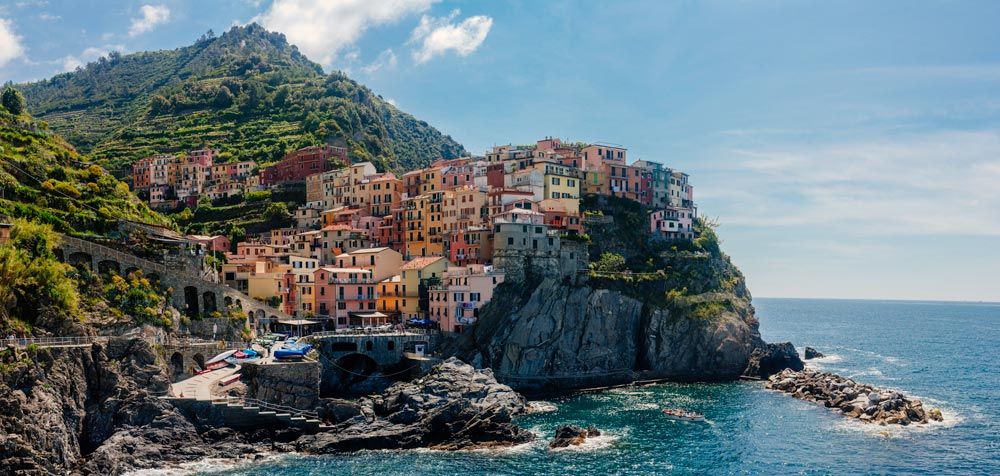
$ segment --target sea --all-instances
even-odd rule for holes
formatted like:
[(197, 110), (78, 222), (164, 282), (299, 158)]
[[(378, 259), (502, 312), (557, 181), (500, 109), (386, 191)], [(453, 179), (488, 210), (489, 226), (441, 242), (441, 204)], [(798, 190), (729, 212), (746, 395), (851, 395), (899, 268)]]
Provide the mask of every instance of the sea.
[[(537, 442), (505, 449), (450, 452), (423, 450), (397, 451), (364, 451), (356, 454), (329, 456), (276, 455), (262, 463), (232, 466), (207, 462), (188, 469), (196, 474), (297, 476), (339, 474), (362, 475), (583, 475), (606, 474), (1000, 474), (1000, 303), (793, 299), (754, 299), (762, 335), (769, 342), (792, 341), (800, 351), (808, 345), (827, 355), (807, 365), (922, 398), (925, 408), (941, 408), (945, 422), (892, 428), (861, 423), (810, 403), (764, 389), (759, 382), (671, 384), (626, 388), (536, 402), (536, 407), (549, 410), (520, 417), (517, 422), (537, 434)], [(568, 424), (597, 426), (604, 434), (572, 449), (551, 451), (545, 446), (557, 427)], [(708, 423), (675, 422), (662, 417), (662, 407), (678, 407), (704, 413)]]

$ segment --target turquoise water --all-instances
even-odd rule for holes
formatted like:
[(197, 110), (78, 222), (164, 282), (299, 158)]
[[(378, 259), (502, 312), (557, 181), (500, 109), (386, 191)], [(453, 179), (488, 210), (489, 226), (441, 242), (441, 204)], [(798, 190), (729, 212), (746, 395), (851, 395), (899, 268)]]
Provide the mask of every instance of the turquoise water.
[[(941, 407), (947, 422), (917, 429), (864, 426), (815, 405), (762, 389), (758, 383), (664, 385), (618, 390), (554, 400), (557, 410), (523, 417), (518, 422), (542, 435), (541, 441), (512, 449), (447, 453), (430, 451), (368, 452), (345, 456), (310, 457), (284, 456), (266, 464), (226, 469), (220, 474), (297, 475), (341, 474), (378, 475), (410, 474), (433, 475), (480, 474), (655, 474), (659, 473), (764, 474), (1000, 474), (1000, 364), (997, 357), (1000, 340), (1000, 304), (877, 301), (760, 299), (755, 300), (765, 341), (791, 341), (799, 347), (811, 345), (829, 356), (812, 365), (863, 381), (900, 390), (923, 399), (927, 408)], [(578, 449), (549, 452), (544, 445), (558, 425), (596, 425), (608, 435)], [(711, 424), (679, 423), (661, 418), (659, 407), (676, 406), (703, 412)]]

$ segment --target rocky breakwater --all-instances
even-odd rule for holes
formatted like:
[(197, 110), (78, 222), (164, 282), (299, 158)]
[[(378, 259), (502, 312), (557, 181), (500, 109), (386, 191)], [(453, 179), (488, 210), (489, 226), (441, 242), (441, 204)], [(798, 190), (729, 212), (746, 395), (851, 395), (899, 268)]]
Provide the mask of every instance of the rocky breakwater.
[(939, 409), (925, 410), (921, 401), (906, 396), (898, 392), (878, 388), (865, 384), (860, 384), (849, 379), (831, 373), (806, 370), (797, 371), (786, 369), (769, 377), (764, 384), (766, 388), (787, 393), (802, 400), (814, 402), (864, 422), (884, 425), (895, 424), (900, 425), (925, 424), (931, 421), (942, 421), (943, 417)]
[(529, 441), (534, 437), (531, 433), (513, 424), (511, 418), (528, 410), (527, 401), (508, 386), (498, 383), (490, 370), (478, 370), (456, 359), (451, 358), (434, 367), (427, 375), (411, 382), (400, 382), (392, 385), (381, 395), (363, 398), (354, 402), (339, 400), (322, 408), (322, 415), (336, 415), (339, 421), (331, 431), (301, 437), (293, 443), (296, 450), (308, 453), (330, 453), (371, 449), (433, 448), (450, 450), (512, 445)]

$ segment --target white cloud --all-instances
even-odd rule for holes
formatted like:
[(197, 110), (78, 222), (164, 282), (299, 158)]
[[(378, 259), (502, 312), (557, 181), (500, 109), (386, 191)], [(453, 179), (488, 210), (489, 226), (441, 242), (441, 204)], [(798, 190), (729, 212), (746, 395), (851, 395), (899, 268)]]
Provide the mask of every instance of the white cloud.
[(427, 11), (437, 0), (341, 0), (337, 1), (275, 0), (265, 12), (255, 19), (268, 29), (281, 32), (304, 53), (312, 59), (330, 67), (340, 51), (354, 44), (366, 30), (374, 26), (394, 23), (405, 17)]
[(125, 51), (124, 45), (119, 44), (115, 45), (105, 45), (97, 47), (89, 47), (85, 49), (78, 55), (68, 55), (56, 61), (61, 64), (63, 71), (74, 71), (77, 67), (81, 67), (90, 62), (97, 60), (102, 57), (106, 56), (112, 51), (117, 51), (121, 52)]
[(140, 9), (141, 16), (133, 19), (128, 33), (130, 37), (134, 37), (152, 30), (157, 25), (167, 22), (170, 17), (170, 9), (164, 5), (147, 5), (142, 6)]
[[(737, 161), (728, 169), (708, 170), (700, 189), (736, 189), (751, 192), (739, 194), (738, 207), (722, 218), (724, 224), (752, 226), (817, 226), (829, 232), (854, 235), (939, 235), (1000, 236), (1000, 130), (977, 130), (973, 131), (942, 131), (871, 140), (784, 146), (768, 146), (731, 150)], [(730, 208), (723, 193), (697, 198), (714, 202), (721, 208)]]
[(25, 50), (21, 42), (21, 37), (15, 34), (11, 20), (0, 18), (0, 67), (2, 67), (11, 61), (24, 55)]
[(43, 12), (38, 15), (38, 19), (45, 21), (53, 21), (60, 20), (62, 16), (56, 15), (54, 15), (47, 12)]
[(423, 63), (433, 58), (444, 54), (451, 50), (462, 56), (467, 56), (476, 50), (486, 38), (492, 26), (493, 21), (491, 17), (481, 15), (469, 17), (457, 24), (453, 22), (459, 14), (459, 10), (454, 10), (449, 16), (442, 18), (435, 18), (424, 15), (419, 24), (411, 34), (410, 43), (419, 43), (418, 48), (413, 51), (413, 58), (418, 63)]
[(362, 71), (367, 74), (372, 74), (383, 69), (387, 69), (389, 70), (393, 69), (397, 66), (398, 60), (396, 55), (392, 49), (386, 49), (378, 55), (378, 57), (371, 63), (361, 68)]

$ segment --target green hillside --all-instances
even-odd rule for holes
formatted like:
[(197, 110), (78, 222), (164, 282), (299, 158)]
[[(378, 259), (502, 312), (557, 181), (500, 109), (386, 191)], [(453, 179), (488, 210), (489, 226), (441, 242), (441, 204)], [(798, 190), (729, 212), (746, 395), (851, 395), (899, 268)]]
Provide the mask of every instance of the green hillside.
[(268, 32), (257, 24), (234, 28), (219, 37), (207, 34), (192, 45), (172, 50), (111, 55), (78, 70), (35, 83), (21, 85), (31, 112), (51, 125), (51, 129), (114, 170), (121, 172), (134, 160), (154, 153), (175, 152), (206, 145), (220, 150), (224, 157), (267, 164), (298, 147), (323, 142), (347, 146), (355, 160), (371, 160), (384, 169), (413, 169), (439, 158), (453, 158), (465, 153), (462, 146), (427, 124), (394, 107), (369, 89), (338, 72), (324, 74), (320, 66), (308, 60), (280, 34)]
[(59, 136), (51, 131), (45, 122), (36, 120), (25, 114), (15, 115), (0, 106), (0, 214), (15, 218), (20, 217), (53, 225), (58, 231), (71, 232), (103, 233), (113, 229), (118, 219), (124, 218), (151, 223), (166, 224), (166, 220), (151, 210), (133, 195), (126, 184), (116, 179), (100, 166), (90, 162)]

